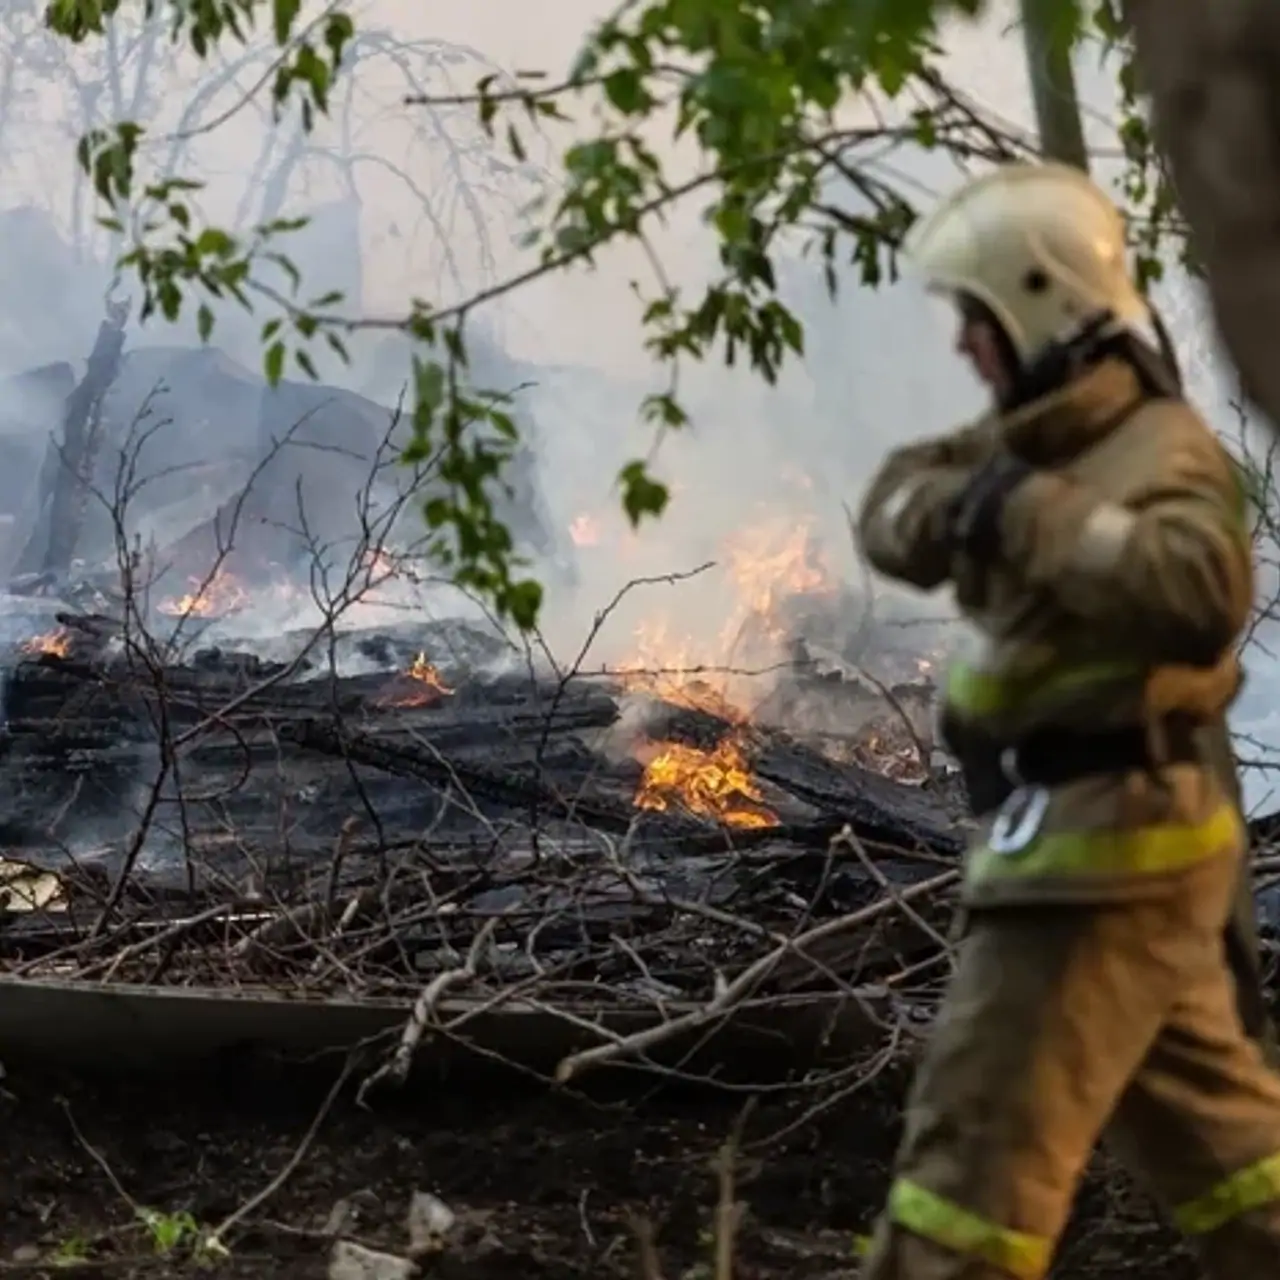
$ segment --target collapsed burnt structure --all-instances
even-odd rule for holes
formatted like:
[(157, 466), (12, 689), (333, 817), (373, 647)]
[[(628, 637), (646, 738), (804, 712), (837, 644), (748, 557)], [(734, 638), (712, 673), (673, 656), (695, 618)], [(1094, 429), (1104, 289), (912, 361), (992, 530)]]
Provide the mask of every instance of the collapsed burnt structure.
[[(59, 613), (51, 631), (16, 645), (6, 689), (0, 768), (10, 915), (0, 918), (0, 948), (21, 974), (110, 974), (115, 981), (301, 983), (320, 995), (337, 991), (410, 994), (432, 970), (456, 965), (485, 924), (493, 925), (490, 973), (597, 984), (652, 1000), (710, 998), (716, 976), (770, 937), (877, 901), (888, 886), (925, 883), (953, 863), (962, 842), (959, 797), (946, 789), (896, 782), (855, 763), (839, 763), (788, 734), (756, 726), (691, 694), (671, 701), (639, 687), (634, 676), (530, 675), (495, 635), (458, 621), (339, 633), (322, 643), (301, 631), (294, 659), (274, 662), (223, 648), (196, 649), (184, 662), (157, 662), (129, 648), (113, 620)], [(770, 985), (795, 991), (813, 983), (836, 954), (829, 945), (778, 966)], [(914, 945), (860, 935), (858, 967), (898, 964)], [(841, 854), (830, 843), (847, 828)]]
[[(747, 711), (705, 667), (673, 678), (644, 663), (604, 672), (564, 667), (479, 617), (361, 616), (379, 592), (427, 589), (417, 506), (433, 480), (397, 464), (399, 419), (385, 407), (333, 388), (266, 384), (210, 350), (123, 352), (119, 315), (109, 316), (83, 378), (58, 365), (29, 376), (12, 397), (45, 413), (8, 437), (9, 593), (0, 598), (0, 795), (0, 997), (24, 991), (237, 993), (305, 1008), (382, 1007), (413, 1045), (507, 1015), (564, 1031), (549, 1065), (650, 1057), (671, 1040), (745, 1019), (783, 1043), (801, 1010), (814, 1045), (877, 1047), (928, 1017), (949, 964), (946, 937), (968, 824), (959, 786), (930, 741), (940, 623), (873, 610), (819, 566), (805, 536), (790, 539), (791, 572), (754, 586), (747, 621), (731, 620), (735, 646), (754, 627), (779, 658), (770, 691)], [(506, 513), (548, 562), (573, 572), (529, 471)]]
[[(484, 1005), (535, 1005), (580, 1029), (607, 1009), (641, 1018), (638, 1033), (747, 1010), (765, 1021), (800, 1001), (861, 1022), (926, 1019), (947, 968), (946, 934), (966, 827), (962, 794), (944, 769), (901, 782), (870, 766), (928, 748), (906, 722), (915, 685), (873, 690), (818, 673), (827, 700), (844, 698), (849, 722), (862, 718), (864, 754), (838, 759), (796, 734), (750, 720), (694, 682), (664, 693), (640, 674), (537, 673), (497, 632), (458, 620), (283, 636), (272, 659), (228, 645), (198, 648), (175, 660), (124, 635), (117, 619), (59, 613), (48, 631), (11, 646), (0, 757), (3, 790), (0, 949), (8, 976), (33, 981), (289, 993), (290, 1000), (413, 1000), (446, 990)], [(581, 1053), (625, 1057), (627, 1039), (605, 1029)]]

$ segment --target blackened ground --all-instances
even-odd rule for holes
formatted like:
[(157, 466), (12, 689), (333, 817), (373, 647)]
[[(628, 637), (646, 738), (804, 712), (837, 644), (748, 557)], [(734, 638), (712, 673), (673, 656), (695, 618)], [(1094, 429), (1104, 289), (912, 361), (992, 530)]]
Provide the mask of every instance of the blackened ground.
[[(717, 1191), (710, 1165), (742, 1102), (691, 1095), (585, 1102), (510, 1083), (460, 1095), (455, 1085), (417, 1091), (412, 1104), (370, 1113), (347, 1103), (333, 1110), (293, 1173), (230, 1240), (232, 1257), (211, 1269), (191, 1258), (183, 1222), (211, 1229), (257, 1193), (286, 1165), (313, 1119), (324, 1090), (245, 1078), (108, 1085), (16, 1075), (5, 1080), (0, 1113), (0, 1274), (67, 1275), (66, 1263), (84, 1258), (71, 1275), (156, 1278), (198, 1274), (290, 1280), (324, 1276), (330, 1242), (323, 1229), (342, 1200), (358, 1215), (348, 1235), (389, 1252), (403, 1247), (405, 1207), (414, 1188), (437, 1193), (461, 1218), (454, 1246), (428, 1269), (433, 1276), (488, 1280), (553, 1280), (637, 1274), (631, 1213), (652, 1221), (668, 1278), (681, 1277), (709, 1257), (706, 1241)], [(849, 1251), (853, 1233), (868, 1224), (884, 1192), (902, 1080), (886, 1077), (817, 1120), (801, 1121), (801, 1104), (761, 1103), (752, 1114), (739, 1164), (739, 1195), (750, 1205), (738, 1248), (738, 1280), (805, 1280), (856, 1275)], [(1112, 1179), (1094, 1179), (1085, 1194), (1058, 1274), (1179, 1279), (1193, 1274), (1141, 1200)], [(792, 1126), (785, 1139), (755, 1148), (750, 1141)], [(157, 1211), (158, 1225), (149, 1230), (138, 1221), (138, 1207)], [(178, 1246), (162, 1257), (156, 1241), (167, 1234)]]

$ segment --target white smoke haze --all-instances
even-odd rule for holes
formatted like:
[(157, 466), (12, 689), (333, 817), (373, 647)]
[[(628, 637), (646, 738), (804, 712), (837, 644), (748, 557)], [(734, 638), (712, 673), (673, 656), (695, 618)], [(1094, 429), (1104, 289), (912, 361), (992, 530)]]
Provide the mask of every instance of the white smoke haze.
[[(0, 422), (6, 467), (29, 469), (15, 491), (32, 489), (49, 430), (96, 337), (117, 248), (73, 156), (78, 136), (122, 118), (147, 125), (149, 177), (177, 172), (207, 184), (189, 200), (197, 216), (242, 234), (269, 218), (311, 215), (313, 224), (280, 244), (300, 268), (304, 298), (341, 288), (346, 314), (403, 316), (412, 297), (453, 303), (531, 264), (518, 242), (522, 209), (539, 191), (554, 196), (555, 158), (592, 120), (526, 133), (527, 164), (485, 141), (469, 107), (404, 106), (404, 95), (465, 93), (485, 73), (544, 69), (552, 82), (570, 67), (587, 30), (613, 8), (596, 0), (460, 0), (439, 4), (371, 0), (353, 9), (360, 37), (328, 118), (308, 137), (290, 112), (277, 124), (260, 85), (273, 52), (268, 33), (203, 65), (164, 36), (118, 19), (111, 40), (73, 49), (43, 32), (38, 5), (11, 17), (0, 39), (0, 375), (65, 364), (40, 379), (8, 382)], [(571, 661), (600, 611), (633, 578), (666, 579), (717, 562), (693, 578), (638, 587), (607, 618), (584, 666), (659, 663), (764, 668), (788, 658), (787, 646), (764, 618), (786, 584), (857, 602), (866, 586), (848, 535), (846, 513), (888, 447), (956, 424), (982, 408), (981, 390), (950, 348), (951, 336), (932, 305), (910, 281), (867, 290), (847, 268), (837, 301), (826, 299), (819, 262), (798, 255), (781, 270), (783, 290), (807, 324), (807, 353), (772, 389), (745, 368), (689, 365), (680, 369), (680, 393), (695, 425), (660, 442), (654, 468), (673, 488), (668, 514), (633, 535), (622, 516), (614, 483), (620, 465), (655, 446), (637, 406), (667, 378), (644, 352), (632, 280), (651, 293), (658, 287), (645, 252), (628, 245), (602, 252), (594, 268), (547, 276), (487, 307), (477, 316), (478, 380), (518, 387), (548, 539), (533, 549), (534, 568), (548, 584), (543, 629), (552, 653)], [(158, 433), (148, 464), (160, 473), (179, 458), (189, 477), (138, 508), (129, 533), (162, 547), (186, 535), (231, 498), (245, 471), (198, 467), (198, 445), (212, 464), (255, 440), (257, 400), (228, 405), (225, 385), (257, 386), (265, 305), (252, 316), (221, 305), (213, 338), (221, 381), (201, 405), (185, 381), (180, 430)], [(1021, 38), (1004, 11), (949, 33), (944, 71), (953, 84), (1014, 131), (1034, 135)], [(1196, 401), (1226, 433), (1235, 431), (1230, 392), (1197, 291), (1173, 269), (1160, 297)], [(379, 327), (353, 336), (349, 367), (321, 347), (316, 360), (323, 382), (394, 407), (408, 371), (408, 345)], [(481, 617), (481, 611), (453, 588), (397, 580), (347, 614), (346, 624), (386, 628), (427, 617)], [(652, 239), (666, 274), (691, 299), (712, 276), (715, 256), (697, 196), (675, 209)], [(247, 636), (268, 650), (319, 617), (304, 591), (259, 591), (246, 610), (202, 633), (202, 640)], [(135, 401), (172, 366), (175, 348), (199, 346), (191, 307), (178, 324), (128, 325), (124, 383)], [(870, 167), (923, 206), (966, 178), (954, 158), (898, 146)], [(1113, 66), (1086, 50), (1077, 67), (1103, 180), (1119, 171)], [(1253, 733), (1280, 739), (1271, 714), (1274, 663), (1258, 651), (1240, 721)], [(936, 617), (947, 602), (886, 592), (895, 610)], [(0, 542), (27, 517), (0, 483)], [(734, 686), (744, 701), (768, 695), (765, 677)], [(691, 171), (699, 157), (664, 149), (676, 171)], [(423, 536), (411, 513), (396, 526), (402, 541)], [(353, 495), (338, 488), (321, 501), (346, 512)], [(849, 103), (849, 120), (871, 119), (866, 103)], [(850, 635), (860, 622), (852, 606), (844, 616)], [(346, 669), (377, 661), (349, 654)]]

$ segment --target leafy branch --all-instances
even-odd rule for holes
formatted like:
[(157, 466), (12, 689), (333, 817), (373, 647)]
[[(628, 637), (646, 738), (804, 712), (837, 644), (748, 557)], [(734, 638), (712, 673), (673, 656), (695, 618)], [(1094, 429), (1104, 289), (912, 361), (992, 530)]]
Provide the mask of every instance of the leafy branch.
[[(588, 137), (565, 150), (559, 192), (536, 204), (524, 243), (537, 262), (449, 307), (418, 299), (392, 320), (340, 314), (340, 294), (300, 301), (302, 282), (279, 243), (300, 221), (270, 221), (243, 237), (195, 224), (188, 198), (200, 185), (180, 176), (143, 184), (135, 177), (144, 130), (134, 121), (91, 133), (80, 142), (79, 160), (109, 212), (104, 223), (129, 240), (120, 264), (139, 278), (143, 316), (179, 317), (188, 293), (195, 293), (199, 334), (208, 340), (215, 325), (208, 299), (228, 298), (248, 310), (265, 298), (275, 312), (262, 326), (265, 376), (276, 383), (291, 361), (309, 378), (316, 375), (308, 344), (319, 338), (345, 357), (344, 336), (362, 327), (398, 328), (415, 340), (413, 436), (405, 460), (438, 455), (446, 490), (424, 509), (435, 555), (453, 576), (523, 628), (535, 626), (542, 595), (496, 511), (519, 439), (512, 390), (477, 389), (467, 376), (466, 320), (476, 309), (545, 275), (597, 263), (602, 250), (620, 240), (639, 244), (651, 268), (649, 281), (631, 281), (642, 316), (645, 349), (668, 374), (666, 388), (645, 397), (639, 411), (658, 439), (690, 421), (678, 391), (681, 362), (718, 359), (773, 383), (806, 346), (803, 325), (778, 294), (777, 269), (783, 255), (817, 252), (833, 295), (845, 264), (868, 287), (894, 277), (895, 250), (915, 211), (879, 167), (887, 151), (902, 144), (945, 150), (966, 161), (1018, 155), (1021, 143), (950, 89), (934, 66), (938, 22), (950, 13), (978, 14), (981, 0), (649, 0), (624, 7), (590, 34), (568, 78), (548, 86), (539, 75), (482, 78), (473, 96), (412, 97), (405, 107), (471, 102), (491, 142), (524, 163), (528, 130), (586, 108), (594, 122)], [(264, 15), (281, 55), (270, 90), (276, 118), (296, 107), (306, 132), (325, 114), (356, 32), (350, 16), (335, 7), (302, 27), (301, 0), (137, 0), (201, 59), (222, 42), (247, 43)], [(672, 280), (663, 266), (652, 232), (676, 204), (696, 196), (715, 239), (718, 269), (709, 284), (694, 291)], [(617, 478), (622, 506), (633, 525), (663, 513), (669, 489), (652, 471), (653, 453), (626, 462)], [(122, 0), (50, 0), (45, 21), (75, 43), (104, 35)], [(675, 143), (694, 143), (701, 160), (691, 175), (677, 171), (652, 142), (656, 125)], [(280, 296), (254, 274), (267, 261), (285, 269), (293, 296)], [(850, 127), (847, 112), (853, 103), (873, 124)]]

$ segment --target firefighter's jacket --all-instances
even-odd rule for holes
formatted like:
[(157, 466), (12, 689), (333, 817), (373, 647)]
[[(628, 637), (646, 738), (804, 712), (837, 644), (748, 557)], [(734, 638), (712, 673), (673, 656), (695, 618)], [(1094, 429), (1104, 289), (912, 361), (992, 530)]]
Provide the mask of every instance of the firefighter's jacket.
[[(1149, 397), (1129, 365), (1118, 359), (1096, 365), (1062, 389), (1003, 416), (993, 415), (947, 436), (914, 444), (893, 452), (869, 486), (858, 524), (863, 551), (877, 571), (924, 590), (951, 584), (958, 606), (980, 639), (975, 652), (954, 661), (946, 682), (944, 718), (1003, 744), (1056, 728), (1081, 732), (1142, 726), (1158, 757), (1161, 721), (1179, 712), (1211, 723), (1225, 712), (1241, 683), (1236, 647), (1250, 612), (1253, 584), (1247, 511), (1237, 469), (1208, 426), (1184, 401)], [(1240, 857), (1244, 844), (1240, 815), (1218, 770), (1184, 762), (1153, 771), (1087, 777), (1053, 789), (1036, 838), (1016, 853), (999, 854), (984, 842), (970, 852), (966, 882), (970, 905), (1049, 900), (1093, 901), (1153, 894), (1206, 857)], [(956, 549), (948, 534), (949, 508), (979, 467), (1004, 449), (1036, 468), (1009, 496), (1001, 520), (1002, 553), (994, 563), (979, 563)]]

